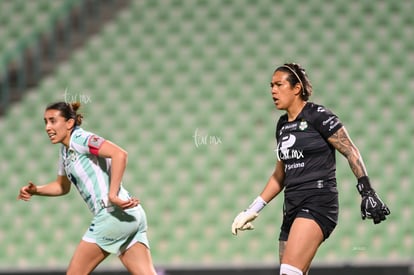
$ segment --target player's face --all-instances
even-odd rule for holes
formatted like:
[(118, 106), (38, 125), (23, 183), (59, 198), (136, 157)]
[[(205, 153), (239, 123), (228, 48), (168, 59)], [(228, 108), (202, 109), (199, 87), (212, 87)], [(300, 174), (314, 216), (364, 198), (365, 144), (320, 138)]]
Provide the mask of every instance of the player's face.
[(271, 92), (274, 103), (277, 109), (282, 110), (287, 110), (291, 105), (294, 101), (297, 93), (297, 88), (291, 86), (287, 79), (290, 75), (288, 73), (281, 71), (277, 71), (272, 75), (272, 80), (270, 84), (271, 88)]
[(52, 110), (46, 110), (44, 115), (45, 129), (48, 135), (50, 140), (53, 144), (62, 143), (67, 146), (70, 138), (70, 134), (73, 127), (73, 119), (66, 120), (61, 114), (59, 110), (55, 110), (51, 109)]

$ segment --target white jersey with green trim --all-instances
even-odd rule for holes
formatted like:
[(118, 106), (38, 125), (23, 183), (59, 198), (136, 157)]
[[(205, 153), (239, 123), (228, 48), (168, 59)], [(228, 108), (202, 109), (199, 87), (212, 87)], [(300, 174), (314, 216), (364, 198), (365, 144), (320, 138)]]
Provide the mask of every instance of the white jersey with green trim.
[[(91, 212), (96, 215), (100, 210), (109, 206), (108, 199), (109, 188), (111, 173), (111, 158), (102, 158), (97, 155), (100, 147), (105, 139), (78, 127), (72, 132), (68, 148), (62, 145), (59, 156), (58, 175), (66, 175), (71, 182), (75, 185), (81, 196), (86, 203)], [(128, 199), (130, 194), (121, 186), (118, 196), (122, 199)]]

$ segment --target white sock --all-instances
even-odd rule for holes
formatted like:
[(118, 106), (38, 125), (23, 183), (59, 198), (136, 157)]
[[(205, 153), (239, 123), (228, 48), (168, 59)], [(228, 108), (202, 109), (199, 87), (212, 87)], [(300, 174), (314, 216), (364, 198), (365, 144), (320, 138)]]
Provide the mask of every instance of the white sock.
[(288, 264), (281, 264), (280, 269), (280, 275), (303, 275), (302, 271), (299, 269), (295, 267)]

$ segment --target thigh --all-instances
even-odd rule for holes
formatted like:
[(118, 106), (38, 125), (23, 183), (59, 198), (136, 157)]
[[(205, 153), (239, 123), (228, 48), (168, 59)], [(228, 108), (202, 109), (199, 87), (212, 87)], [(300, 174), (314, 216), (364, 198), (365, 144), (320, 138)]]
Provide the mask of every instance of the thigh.
[(309, 269), (312, 260), (315, 255), (318, 248), (324, 239), (322, 231), (320, 227), (314, 220), (306, 218), (299, 218), (301, 217), (295, 219), (290, 230), (288, 240), (284, 243), (281, 242), (281, 247), (282, 251), (280, 251), (281, 263), (289, 264), (298, 268), (305, 272)]
[(82, 275), (91, 273), (99, 263), (103, 261), (109, 254), (109, 253), (101, 249), (98, 245), (94, 243), (90, 243), (82, 240), (77, 247), (69, 265), (68, 269), (67, 274)]
[(123, 253), (119, 257), (120, 259), (129, 272), (134, 275), (156, 275), (156, 272), (154, 268), (150, 251), (148, 247), (142, 243), (138, 242), (129, 248)]

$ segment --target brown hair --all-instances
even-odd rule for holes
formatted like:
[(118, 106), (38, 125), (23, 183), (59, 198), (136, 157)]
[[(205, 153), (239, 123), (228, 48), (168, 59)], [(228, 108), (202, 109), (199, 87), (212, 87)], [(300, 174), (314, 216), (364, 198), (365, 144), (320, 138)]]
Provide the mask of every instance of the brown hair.
[(301, 94), (301, 98), (305, 101), (307, 101), (312, 94), (313, 90), (312, 89), (312, 85), (307, 75), (305, 70), (300, 64), (292, 63), (286, 63), (278, 68), (274, 71), (281, 71), (285, 72), (289, 74), (287, 80), (290, 84), (292, 87), (298, 83), (302, 85)]
[(66, 103), (68, 102), (57, 102), (55, 103), (50, 104), (46, 107), (46, 111), (49, 110), (56, 110), (60, 111), (61, 115), (67, 120), (72, 119), (74, 119), (75, 123), (75, 126), (79, 126), (82, 124), (83, 116), (82, 114), (78, 113), (77, 112), (80, 107), (80, 102)]

